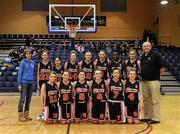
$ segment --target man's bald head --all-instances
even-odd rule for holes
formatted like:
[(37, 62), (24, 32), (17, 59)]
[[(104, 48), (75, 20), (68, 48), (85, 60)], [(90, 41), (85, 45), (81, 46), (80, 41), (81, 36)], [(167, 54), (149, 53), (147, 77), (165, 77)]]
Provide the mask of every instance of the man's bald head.
[(145, 54), (147, 54), (151, 51), (152, 47), (152, 44), (149, 42), (144, 42), (142, 45), (142, 49)]

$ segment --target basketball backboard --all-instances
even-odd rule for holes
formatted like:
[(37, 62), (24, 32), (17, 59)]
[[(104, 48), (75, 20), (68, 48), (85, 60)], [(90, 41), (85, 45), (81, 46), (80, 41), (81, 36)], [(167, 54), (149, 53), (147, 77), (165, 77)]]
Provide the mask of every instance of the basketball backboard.
[(89, 5), (83, 4), (50, 4), (49, 7), (49, 17), (48, 32), (51, 33), (68, 33), (69, 31), (69, 26), (71, 25), (75, 25), (76, 27), (76, 32), (79, 33), (92, 33), (96, 32), (96, 6), (93, 4), (87, 4)]

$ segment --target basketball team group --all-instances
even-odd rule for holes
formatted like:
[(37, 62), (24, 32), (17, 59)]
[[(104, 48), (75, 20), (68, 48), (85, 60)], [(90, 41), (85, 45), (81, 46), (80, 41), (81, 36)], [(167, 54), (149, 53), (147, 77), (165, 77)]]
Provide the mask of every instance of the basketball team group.
[[(86, 51), (84, 55), (84, 59), (78, 63), (76, 51), (71, 50), (69, 60), (62, 65), (60, 57), (56, 57), (53, 63), (48, 60), (48, 51), (43, 51), (41, 54), (41, 60), (37, 68), (37, 93), (41, 100), (41, 107), (42, 113), (40, 119), (47, 123), (61, 123), (63, 124), (75, 122), (77, 123), (81, 122), (104, 123), (109, 122), (113, 124), (116, 123), (141, 123), (141, 119), (152, 121), (155, 123), (160, 123), (160, 117), (157, 117), (157, 113), (148, 114), (149, 109), (146, 108), (144, 101), (141, 83), (142, 83), (141, 66), (142, 68), (141, 62), (137, 57), (136, 51), (134, 49), (130, 49), (128, 53), (128, 60), (122, 60), (119, 52), (113, 51), (110, 61), (107, 56), (105, 50), (99, 50), (98, 57), (94, 62), (90, 51)], [(35, 78), (35, 64), (32, 58), (31, 51), (27, 48), (24, 52), (24, 59), (21, 61), (18, 74), (18, 81), (19, 85), (18, 88), (20, 92), (20, 98), (18, 106), (19, 121), (24, 122), (33, 120), (29, 115), (29, 110)], [(149, 54), (144, 56), (151, 56), (151, 44), (147, 42), (143, 44), (143, 47)], [(159, 69), (164, 68), (160, 66)]]

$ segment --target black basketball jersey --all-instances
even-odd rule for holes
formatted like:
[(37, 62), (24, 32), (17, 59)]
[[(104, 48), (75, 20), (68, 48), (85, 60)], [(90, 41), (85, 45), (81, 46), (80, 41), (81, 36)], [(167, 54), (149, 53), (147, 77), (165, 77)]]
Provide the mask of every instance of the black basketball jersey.
[(55, 104), (59, 103), (58, 102), (58, 89), (56, 84), (52, 85), (47, 82), (44, 84), (46, 85), (46, 89), (45, 102), (45, 106), (49, 106)]
[(87, 82), (84, 82), (82, 85), (78, 80), (75, 86), (75, 93), (76, 91), (75, 95), (76, 93), (75, 98), (76, 102), (80, 102), (80, 103), (84, 102), (88, 102), (88, 95), (89, 85), (88, 87)]
[(111, 74), (114, 68), (115, 70), (115, 68), (119, 69), (120, 73), (121, 73), (121, 77), (123, 77), (123, 64), (122, 60), (114, 61), (115, 60), (111, 61)]
[(60, 82), (60, 87), (59, 85), (60, 93), (60, 100), (59, 98), (61, 104), (62, 103), (69, 103), (73, 101), (72, 94), (72, 86), (70, 81), (66, 86), (63, 82)]
[(52, 69), (52, 65), (50, 61), (49, 60), (48, 64), (44, 65), (41, 61), (40, 63), (39, 72), (39, 80), (49, 80), (49, 76)]
[(61, 82), (64, 69), (62, 66), (60, 69), (57, 69), (54, 65), (53, 70), (56, 74), (57, 80), (57, 82)]
[(132, 64), (129, 59), (126, 64), (126, 72), (127, 72), (132, 69), (133, 70), (137, 71), (136, 72), (137, 74), (138, 68), (138, 61), (136, 59)]
[(78, 73), (77, 75), (79, 68), (78, 67), (78, 63), (77, 62), (74, 64), (73, 64), (69, 61), (67, 64), (67, 69), (69, 73), (70, 77), (69, 78), (72, 82), (77, 80), (78, 78)]
[(84, 61), (86, 60), (83, 60), (81, 66), (82, 71), (86, 72), (85, 73), (86, 79), (87, 80), (89, 81), (93, 79), (93, 75), (94, 67), (93, 61), (92, 61), (88, 64)]
[(108, 77), (108, 67), (109, 67), (107, 59), (102, 63), (103, 62), (100, 62), (99, 58), (97, 61), (96, 68), (100, 70), (101, 70), (102, 74), (102, 78), (107, 79)]
[(99, 102), (107, 100), (106, 99), (106, 94), (105, 96), (106, 90), (105, 82), (102, 80), (99, 84), (95, 82), (97, 81), (93, 80), (92, 85), (91, 89), (92, 87), (92, 101), (99, 101)]
[(112, 79), (111, 78), (109, 85), (109, 100), (112, 100), (119, 101), (124, 99), (123, 94), (123, 85), (121, 80), (120, 80), (116, 82)]
[(119, 69), (120, 71), (123, 70), (123, 64), (122, 60), (114, 61), (113, 59), (111, 62), (111, 70), (113, 70), (115, 68)]
[(128, 105), (137, 105), (139, 101), (138, 95), (139, 93), (139, 89), (140, 87), (139, 82), (137, 79), (133, 84), (128, 80), (127, 79), (125, 86), (125, 104)]

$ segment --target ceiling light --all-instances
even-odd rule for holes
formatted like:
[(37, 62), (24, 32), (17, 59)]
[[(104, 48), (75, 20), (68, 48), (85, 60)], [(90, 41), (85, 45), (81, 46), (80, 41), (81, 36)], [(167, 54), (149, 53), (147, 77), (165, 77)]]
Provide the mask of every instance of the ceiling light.
[(159, 2), (163, 5), (170, 3), (167, 1), (169, 0), (162, 0)]

